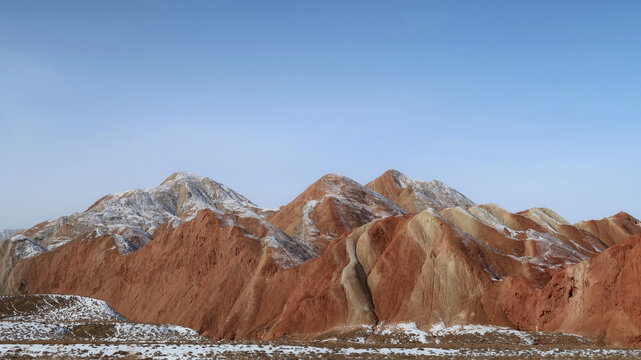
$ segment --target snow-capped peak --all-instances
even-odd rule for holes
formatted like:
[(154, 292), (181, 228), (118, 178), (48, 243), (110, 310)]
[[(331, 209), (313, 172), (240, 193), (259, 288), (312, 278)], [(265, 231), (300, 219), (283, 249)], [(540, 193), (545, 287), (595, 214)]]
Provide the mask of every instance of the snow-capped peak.
[(105, 196), (85, 211), (66, 216), (50, 221), (38, 229), (33, 229), (35, 243), (50, 249), (54, 248), (91, 231), (99, 231), (103, 234), (111, 234), (115, 236), (116, 244), (129, 244), (124, 251), (120, 245), (119, 249), (123, 254), (142, 246), (151, 240), (156, 228), (167, 222), (171, 228), (194, 218), (199, 210), (209, 209), (220, 217), (225, 217), (225, 222), (236, 224), (235, 217), (249, 217), (257, 219), (266, 229), (263, 242), (271, 247), (283, 248), (285, 252), (282, 256), (290, 264), (296, 264), (303, 260), (315, 255), (311, 250), (301, 247), (285, 234), (263, 219), (260, 208), (243, 196), (224, 185), (208, 178), (184, 171), (180, 171), (172, 174), (158, 186), (121, 192)]

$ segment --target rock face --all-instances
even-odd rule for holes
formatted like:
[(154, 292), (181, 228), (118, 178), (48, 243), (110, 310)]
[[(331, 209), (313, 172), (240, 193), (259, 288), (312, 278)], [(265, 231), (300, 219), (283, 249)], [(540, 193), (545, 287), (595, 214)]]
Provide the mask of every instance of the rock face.
[[(332, 174), (322, 177), (293, 201), (270, 214), (219, 184), (184, 174), (173, 175), (158, 188), (115, 194), (102, 199), (70, 224), (74, 224), (100, 216), (102, 223), (70, 241), (49, 248), (27, 235), (42, 231), (41, 227), (0, 244), (1, 294), (59, 293), (95, 297), (109, 302), (118, 312), (133, 321), (171, 323), (189, 327), (210, 338), (274, 339), (289, 336), (307, 338), (354, 327), (413, 322), (420, 328), (429, 328), (433, 325), (488, 324), (527, 330), (568, 331), (617, 344), (641, 344), (641, 293), (637, 294), (641, 235), (623, 239), (627, 235), (641, 233), (637, 220), (626, 214), (574, 226), (548, 208), (534, 208), (513, 214), (495, 204), (477, 205), (451, 188), (407, 179), (398, 172), (389, 171), (365, 187), (348, 178)], [(154, 227), (153, 238), (144, 247), (126, 248), (137, 245), (120, 233), (102, 231), (109, 228), (105, 215), (124, 207), (120, 221), (150, 233), (142, 224), (158, 214), (170, 213)], [(387, 198), (404, 203), (405, 210)], [(134, 212), (143, 203), (145, 211)]]
[(164, 232), (143, 248), (126, 255), (121, 255), (107, 235), (93, 239), (81, 237), (42, 255), (24, 259), (15, 268), (5, 293), (9, 294), (28, 293), (63, 293), (97, 297), (107, 301), (124, 316), (134, 321), (159, 323), (168, 322), (187, 326), (213, 337), (234, 337), (238, 331), (233, 320), (233, 315), (246, 307), (239, 305), (249, 303), (259, 307), (261, 301), (270, 302), (257, 292), (273, 273), (284, 269), (276, 262), (283, 255), (276, 253), (282, 249), (270, 247), (239, 227), (227, 225), (226, 221), (210, 210), (202, 210), (193, 220)]
[(413, 180), (407, 177), (398, 171), (391, 169), (382, 174), (382, 175), (365, 186), (377, 192), (390, 199), (407, 211), (412, 212), (418, 212), (430, 208), (441, 210), (447, 208), (459, 206), (467, 208), (476, 204), (459, 192), (445, 184), (437, 180), (433, 180), (429, 182)]
[(560, 271), (542, 289), (536, 289), (525, 279), (518, 277), (510, 277), (503, 282), (494, 284), (494, 288), (485, 295), (484, 303), (493, 304), (497, 313), (508, 318), (516, 328), (527, 330), (559, 331), (580, 334), (604, 341), (609, 344), (638, 347), (641, 343), (641, 317), (638, 312), (641, 307), (641, 272), (639, 268), (641, 261), (641, 235), (637, 234), (611, 247), (592, 259), (567, 267)]
[(373, 220), (404, 213), (405, 211), (388, 199), (376, 192), (346, 177), (334, 174), (329, 174), (324, 176), (309, 187), (295, 199), (267, 218), (270, 222), (301, 243), (314, 248), (318, 254), (323, 252), (329, 243), (341, 235), (355, 228)]

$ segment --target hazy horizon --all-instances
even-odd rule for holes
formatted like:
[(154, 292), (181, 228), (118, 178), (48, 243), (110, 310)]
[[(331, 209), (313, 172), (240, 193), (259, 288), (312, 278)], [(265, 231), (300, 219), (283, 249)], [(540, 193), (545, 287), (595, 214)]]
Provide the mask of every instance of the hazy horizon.
[(130, 2), (33, 1), (0, 3), (0, 164), (0, 229), (30, 227), (42, 221), (84, 210), (105, 194), (158, 185), (174, 171), (187, 170), (227, 185), (262, 207), (285, 205), (325, 173), (339, 173), (365, 184), (392, 167), (415, 179), (443, 181), (478, 203), (496, 203), (513, 212), (535, 207), (549, 207), (571, 222), (608, 217), (622, 210), (641, 218), (641, 201), (638, 190), (641, 122), (641, 51), (640, 2), (551, 2), (355, 2), (343, 3), (280, 1), (274, 2), (195, 2), (138, 1)]

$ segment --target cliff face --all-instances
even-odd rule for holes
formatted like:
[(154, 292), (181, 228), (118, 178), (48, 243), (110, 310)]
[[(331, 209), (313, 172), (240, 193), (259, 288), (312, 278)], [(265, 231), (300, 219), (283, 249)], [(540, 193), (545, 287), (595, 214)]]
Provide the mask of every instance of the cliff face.
[(171, 322), (196, 329), (204, 335), (215, 338), (254, 337), (274, 338), (289, 334), (311, 336), (343, 326), (373, 325), (383, 320), (390, 322), (411, 320), (426, 325), (443, 320), (449, 323), (486, 322), (486, 318), (477, 301), (496, 274), (476, 258), (485, 256), (479, 244), (454, 230), (440, 215), (426, 211), (416, 216), (392, 217), (363, 226), (334, 242), (321, 257), (306, 262), (301, 266), (286, 270), (274, 264), (273, 250), (246, 236), (237, 227), (223, 227), (214, 213), (204, 210), (193, 220), (161, 235), (144, 248), (125, 256), (119, 254), (108, 237), (75, 240), (63, 247), (20, 262), (12, 274), (7, 293), (68, 293), (104, 299), (128, 319), (143, 322)]
[[(641, 346), (641, 292), (637, 289), (640, 280), (641, 230), (636, 219), (624, 213), (606, 219), (572, 225), (551, 210), (538, 207), (513, 214), (493, 204), (476, 205), (450, 190), (430, 193), (446, 207), (417, 210), (421, 202), (406, 203), (406, 212), (388, 198), (403, 199), (386, 187), (397, 183), (401, 176), (388, 171), (373, 183), (385, 196), (340, 175), (325, 175), (289, 204), (272, 213), (258, 211), (249, 202), (225, 195), (216, 207), (202, 209), (176, 224), (173, 217), (156, 226), (153, 239), (139, 248), (122, 235), (101, 231), (101, 225), (59, 246), (48, 247), (24, 234), (0, 243), (1, 289), (4, 294), (58, 293), (88, 296), (105, 300), (126, 318), (139, 322), (172, 323), (189, 327), (210, 338), (274, 339), (287, 336), (314, 337), (323, 333), (361, 326), (413, 322), (422, 329), (437, 324), (492, 324), (527, 330), (564, 331), (601, 339), (610, 344)], [(202, 198), (193, 187), (176, 187), (177, 199)], [(95, 213), (106, 207), (104, 198), (89, 209)]]
[(235, 304), (247, 297), (252, 297), (252, 288), (281, 268), (276, 263), (274, 257), (278, 249), (271, 248), (253, 238), (239, 227), (227, 225), (211, 211), (203, 210), (191, 221), (161, 234), (147, 246), (127, 255), (120, 255), (108, 235), (93, 239), (82, 237), (40, 256), (24, 259), (18, 264), (12, 274), (6, 292), (10, 294), (29, 293), (58, 293), (90, 296), (106, 300), (124, 316), (142, 322), (170, 322), (190, 327), (210, 336), (219, 337), (233, 337), (237, 331), (230, 320)]
[(559, 331), (584, 335), (592, 338), (604, 340), (608, 344), (623, 346), (639, 346), (641, 342), (641, 290), (639, 286), (641, 279), (641, 271), (639, 266), (641, 259), (641, 235), (635, 235), (620, 242), (591, 259), (562, 269), (541, 289), (534, 288), (531, 283), (522, 277), (509, 277), (503, 282), (494, 284), (483, 298), (483, 303), (494, 308), (494, 314), (507, 317), (517, 328), (527, 330)]

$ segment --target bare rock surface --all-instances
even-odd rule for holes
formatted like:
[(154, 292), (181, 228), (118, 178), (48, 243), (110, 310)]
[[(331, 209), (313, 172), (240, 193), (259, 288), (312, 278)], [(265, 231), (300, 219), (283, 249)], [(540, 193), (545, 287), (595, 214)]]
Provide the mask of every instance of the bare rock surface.
[[(427, 183), (409, 179), (396, 171), (389, 171), (365, 187), (342, 175), (325, 175), (288, 204), (275, 210), (263, 210), (223, 185), (191, 174), (177, 173), (155, 188), (108, 195), (84, 212), (70, 216), (58, 226), (47, 222), (0, 243), (0, 291), (7, 295), (54, 293), (84, 296), (105, 300), (129, 320), (145, 323), (171, 323), (190, 328), (211, 339), (313, 340), (322, 334), (351, 332), (354, 328), (376, 328), (412, 325), (417, 331), (460, 326), (490, 326), (535, 332), (564, 332), (582, 335), (597, 343), (641, 347), (640, 239), (640, 222), (624, 212), (605, 219), (571, 224), (550, 209), (538, 208), (512, 213), (494, 204), (477, 205), (458, 192), (441, 183)], [(142, 231), (146, 240), (142, 241), (130, 234)]]

